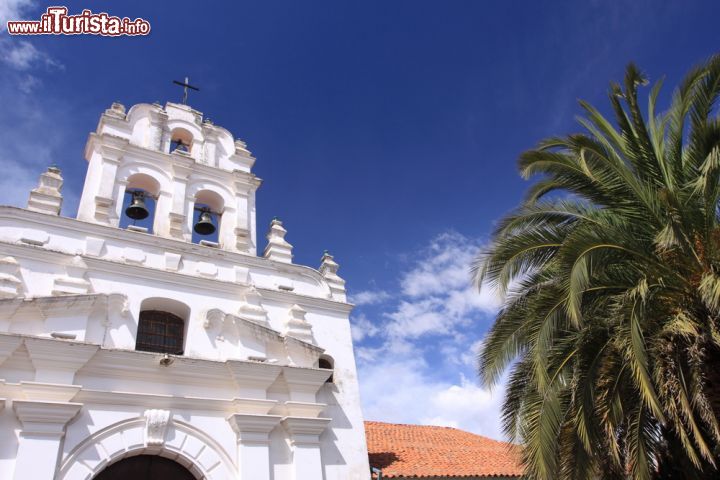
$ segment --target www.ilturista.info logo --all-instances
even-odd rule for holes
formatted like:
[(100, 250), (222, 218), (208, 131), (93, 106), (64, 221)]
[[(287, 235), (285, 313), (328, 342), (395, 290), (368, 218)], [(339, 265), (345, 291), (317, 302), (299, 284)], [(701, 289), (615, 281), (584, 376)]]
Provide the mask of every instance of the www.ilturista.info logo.
[(77, 15), (68, 15), (67, 7), (56, 6), (48, 8), (38, 21), (7, 21), (7, 32), (12, 35), (75, 35), (84, 34), (108, 36), (122, 36), (149, 35), (151, 28), (150, 23), (142, 18), (132, 20), (126, 17), (122, 18), (104, 13), (93, 13), (87, 8)]

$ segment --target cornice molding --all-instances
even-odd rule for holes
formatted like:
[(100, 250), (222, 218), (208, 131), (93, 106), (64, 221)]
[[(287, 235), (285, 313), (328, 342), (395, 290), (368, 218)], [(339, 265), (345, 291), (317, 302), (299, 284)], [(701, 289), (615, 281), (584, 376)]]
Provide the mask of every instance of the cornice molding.
[(49, 339), (34, 337), (25, 337), (24, 343), (36, 372), (36, 378), (43, 378), (47, 375), (54, 375), (58, 372), (71, 381), (77, 371), (91, 359), (101, 348), (97, 345), (63, 340)]
[[(220, 291), (234, 295), (242, 295), (251, 285), (247, 283), (227, 281), (204, 277), (197, 277), (175, 271), (130, 264), (90, 256), (80, 255), (91, 270), (120, 274), (139, 278), (150, 279), (172, 285), (191, 286), (195, 288), (211, 291)], [(347, 315), (352, 311), (355, 305), (286, 291), (254, 286), (262, 294), (264, 298), (288, 304), (296, 304), (318, 310), (322, 310)], [(20, 245), (0, 242), (0, 248), (16, 257), (58, 263), (75, 256), (67, 253), (28, 245)]]
[(330, 422), (331, 418), (317, 418), (295, 417), (287, 417), (282, 420), (282, 425), (290, 435), (293, 445), (319, 445), (319, 437)]
[[(66, 217), (57, 217), (10, 206), (0, 206), (0, 218), (25, 220), (42, 228), (65, 228), (73, 232), (81, 232), (90, 236), (97, 236), (107, 239), (117, 239), (138, 245), (158, 248), (168, 253), (194, 256), (207, 261), (230, 262), (237, 265), (266, 269), (278, 274), (290, 274), (308, 278), (320, 285), (327, 287), (327, 281), (318, 270), (308, 266), (283, 263), (240, 252), (232, 252), (190, 243), (179, 240), (92, 223)], [(39, 258), (50, 261), (56, 255), (72, 257), (78, 255), (90, 266), (99, 267), (101, 261), (117, 267), (140, 268), (143, 276), (152, 271), (161, 272), (165, 275), (176, 275), (180, 278), (195, 279), (192, 275), (144, 266), (133, 265), (87, 255), (80, 251), (68, 252), (30, 245), (0, 242), (3, 248), (14, 255), (27, 258)], [(316, 297), (258, 286), (259, 291), (271, 298), (333, 311), (349, 313), (355, 305), (327, 298)], [(213, 281), (217, 285), (225, 284), (247, 286), (249, 284), (202, 278), (203, 282)], [(182, 281), (175, 281), (176, 284), (188, 284)], [(237, 289), (232, 289), (232, 293), (236, 293)]]
[(271, 413), (283, 416), (284, 417), (294, 417), (315, 418), (319, 417), (320, 413), (327, 407), (327, 404), (321, 403), (300, 402), (292, 401), (286, 401), (286, 402), (279, 404), (271, 410)]
[(81, 386), (77, 385), (51, 384), (51, 383), (21, 381), (19, 385), (19, 394), (23, 396), (25, 400), (34, 401), (69, 402), (73, 399), (82, 388)]
[(107, 391), (88, 389), (83, 389), (77, 393), (73, 400), (87, 404), (110, 405), (118, 405), (142, 407), (152, 406), (154, 408), (188, 410), (216, 411), (232, 414), (265, 415), (275, 407), (278, 402), (274, 400), (246, 398), (223, 399), (204, 397), (182, 397), (167, 395), (127, 392)]
[(83, 405), (79, 403), (51, 402), (44, 402), (16, 400), (13, 403), (13, 409), (17, 417), (23, 425), (21, 435), (44, 435), (54, 437), (62, 437), (64, 434), (65, 425), (73, 418), (77, 415)]
[(236, 434), (239, 442), (242, 444), (269, 444), (269, 434), (281, 421), (283, 417), (272, 415), (257, 415), (235, 414), (228, 417), (227, 420), (233, 430)]

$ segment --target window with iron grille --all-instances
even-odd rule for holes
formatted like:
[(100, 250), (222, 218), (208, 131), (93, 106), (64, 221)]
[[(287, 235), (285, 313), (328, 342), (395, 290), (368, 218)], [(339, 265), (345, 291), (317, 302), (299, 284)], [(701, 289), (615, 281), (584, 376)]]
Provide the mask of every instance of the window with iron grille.
[(136, 345), (136, 350), (152, 352), (176, 354), (183, 355), (184, 320), (176, 315), (167, 312), (154, 310), (140, 311), (140, 315)]

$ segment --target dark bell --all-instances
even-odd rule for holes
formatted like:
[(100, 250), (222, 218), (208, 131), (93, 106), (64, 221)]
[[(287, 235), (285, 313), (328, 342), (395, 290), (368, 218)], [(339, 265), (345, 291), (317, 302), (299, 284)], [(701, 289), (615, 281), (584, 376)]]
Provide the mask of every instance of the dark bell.
[(212, 221), (212, 215), (210, 211), (205, 209), (201, 211), (197, 224), (195, 224), (194, 229), (195, 232), (200, 235), (209, 235), (215, 232), (216, 228)]
[(146, 218), (149, 216), (149, 212), (145, 204), (144, 198), (145, 196), (144, 192), (140, 191), (133, 191), (132, 194), (132, 198), (131, 203), (125, 211), (126, 215), (130, 218), (134, 220), (141, 220)]

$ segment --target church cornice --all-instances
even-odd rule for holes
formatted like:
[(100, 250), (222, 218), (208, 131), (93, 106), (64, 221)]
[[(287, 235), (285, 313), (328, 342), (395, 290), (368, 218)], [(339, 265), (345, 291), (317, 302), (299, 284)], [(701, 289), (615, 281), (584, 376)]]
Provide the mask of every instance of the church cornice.
[[(0, 206), (0, 219), (20, 219), (38, 226), (45, 230), (60, 227), (92, 236), (120, 239), (134, 245), (159, 248), (166, 252), (184, 255), (190, 255), (210, 261), (230, 262), (235, 265), (270, 270), (277, 273), (289, 273), (307, 277), (325, 287), (326, 283), (319, 271), (307, 266), (283, 263), (238, 252), (232, 252), (143, 233), (83, 221), (71, 218), (51, 216), (12, 206)], [(223, 292), (236, 295), (244, 292), (251, 284), (237, 281), (233, 282), (205, 277), (199, 277), (180, 272), (133, 264), (86, 255), (79, 249), (73, 252), (54, 250), (44, 246), (13, 243), (2, 241), (3, 248), (9, 254), (18, 257), (41, 259), (57, 263), (59, 255), (66, 261), (77, 255), (83, 258), (90, 269), (146, 278), (177, 285), (190, 285), (197, 288)], [(257, 290), (266, 298), (288, 303), (348, 314), (355, 307), (351, 304), (331, 299), (300, 294), (290, 291), (257, 286)]]

